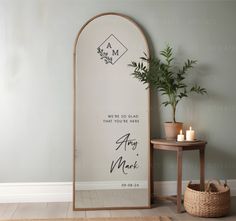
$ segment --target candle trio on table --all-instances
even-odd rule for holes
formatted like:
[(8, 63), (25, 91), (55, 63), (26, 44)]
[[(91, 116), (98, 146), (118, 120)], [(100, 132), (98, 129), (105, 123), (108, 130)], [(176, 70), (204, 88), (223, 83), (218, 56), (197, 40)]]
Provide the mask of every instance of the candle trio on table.
[[(190, 126), (189, 130), (186, 130), (186, 141), (194, 141), (195, 139), (195, 131), (191, 129), (193, 128)], [(177, 135), (177, 141), (180, 142), (185, 141), (185, 137), (182, 131), (183, 130), (180, 130), (180, 134)]]

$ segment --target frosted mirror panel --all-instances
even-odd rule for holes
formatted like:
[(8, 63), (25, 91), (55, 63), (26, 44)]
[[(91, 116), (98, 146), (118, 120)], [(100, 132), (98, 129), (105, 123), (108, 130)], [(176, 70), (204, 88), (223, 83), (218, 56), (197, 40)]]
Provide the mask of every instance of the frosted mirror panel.
[(104, 14), (95, 17), (85, 24), (79, 33), (76, 40), (74, 62), (75, 66), (75, 90), (74, 149), (74, 209), (91, 209), (121, 207), (148, 207), (150, 203), (149, 181), (149, 91), (135, 79), (131, 75), (132, 70), (128, 67), (128, 63), (139, 58), (144, 52), (148, 54), (148, 47), (144, 35), (138, 26), (131, 20), (124, 16), (116, 14)]

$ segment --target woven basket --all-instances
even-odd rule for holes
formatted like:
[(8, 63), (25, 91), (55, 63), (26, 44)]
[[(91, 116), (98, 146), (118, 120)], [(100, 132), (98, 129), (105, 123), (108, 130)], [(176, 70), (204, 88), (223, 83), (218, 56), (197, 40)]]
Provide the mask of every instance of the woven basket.
[(184, 196), (184, 206), (187, 212), (192, 215), (196, 216), (205, 217), (220, 217), (224, 216), (228, 214), (230, 209), (230, 190), (226, 183), (225, 184), (221, 184), (219, 180), (215, 180), (213, 181), (209, 181), (205, 186), (205, 191), (200, 191), (200, 184), (192, 184), (190, 181), (187, 187)]

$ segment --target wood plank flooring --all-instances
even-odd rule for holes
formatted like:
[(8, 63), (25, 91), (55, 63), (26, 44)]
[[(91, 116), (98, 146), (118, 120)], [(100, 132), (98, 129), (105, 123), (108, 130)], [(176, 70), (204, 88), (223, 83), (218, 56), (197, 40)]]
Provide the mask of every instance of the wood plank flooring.
[(225, 221), (236, 221), (236, 197), (232, 197), (231, 208), (231, 212), (228, 217), (220, 218), (205, 218), (193, 217), (186, 213), (176, 214), (176, 207), (173, 203), (167, 202), (160, 202), (151, 209), (129, 210), (110, 210), (88, 211), (76, 211), (76, 212), (72, 210), (72, 203), (30, 203), (8, 204), (0, 204), (0, 220), (13, 219), (11, 220), (18, 219), (45, 218), (59, 218), (90, 217), (106, 217), (139, 216), (151, 216), (160, 215), (167, 216), (171, 217), (173, 221), (218, 221), (216, 220)]

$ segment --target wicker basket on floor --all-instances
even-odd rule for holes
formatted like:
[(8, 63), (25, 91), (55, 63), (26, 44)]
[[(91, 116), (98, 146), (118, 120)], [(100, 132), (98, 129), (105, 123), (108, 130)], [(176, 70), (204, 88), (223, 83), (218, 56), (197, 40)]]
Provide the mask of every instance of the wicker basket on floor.
[(184, 206), (187, 212), (192, 215), (196, 216), (205, 217), (220, 217), (224, 216), (228, 214), (230, 209), (230, 190), (226, 183), (225, 184), (221, 184), (219, 180), (214, 180), (214, 183), (213, 181), (209, 181), (205, 186), (205, 191), (200, 191), (200, 184), (192, 184), (190, 181), (187, 187), (184, 196)]

